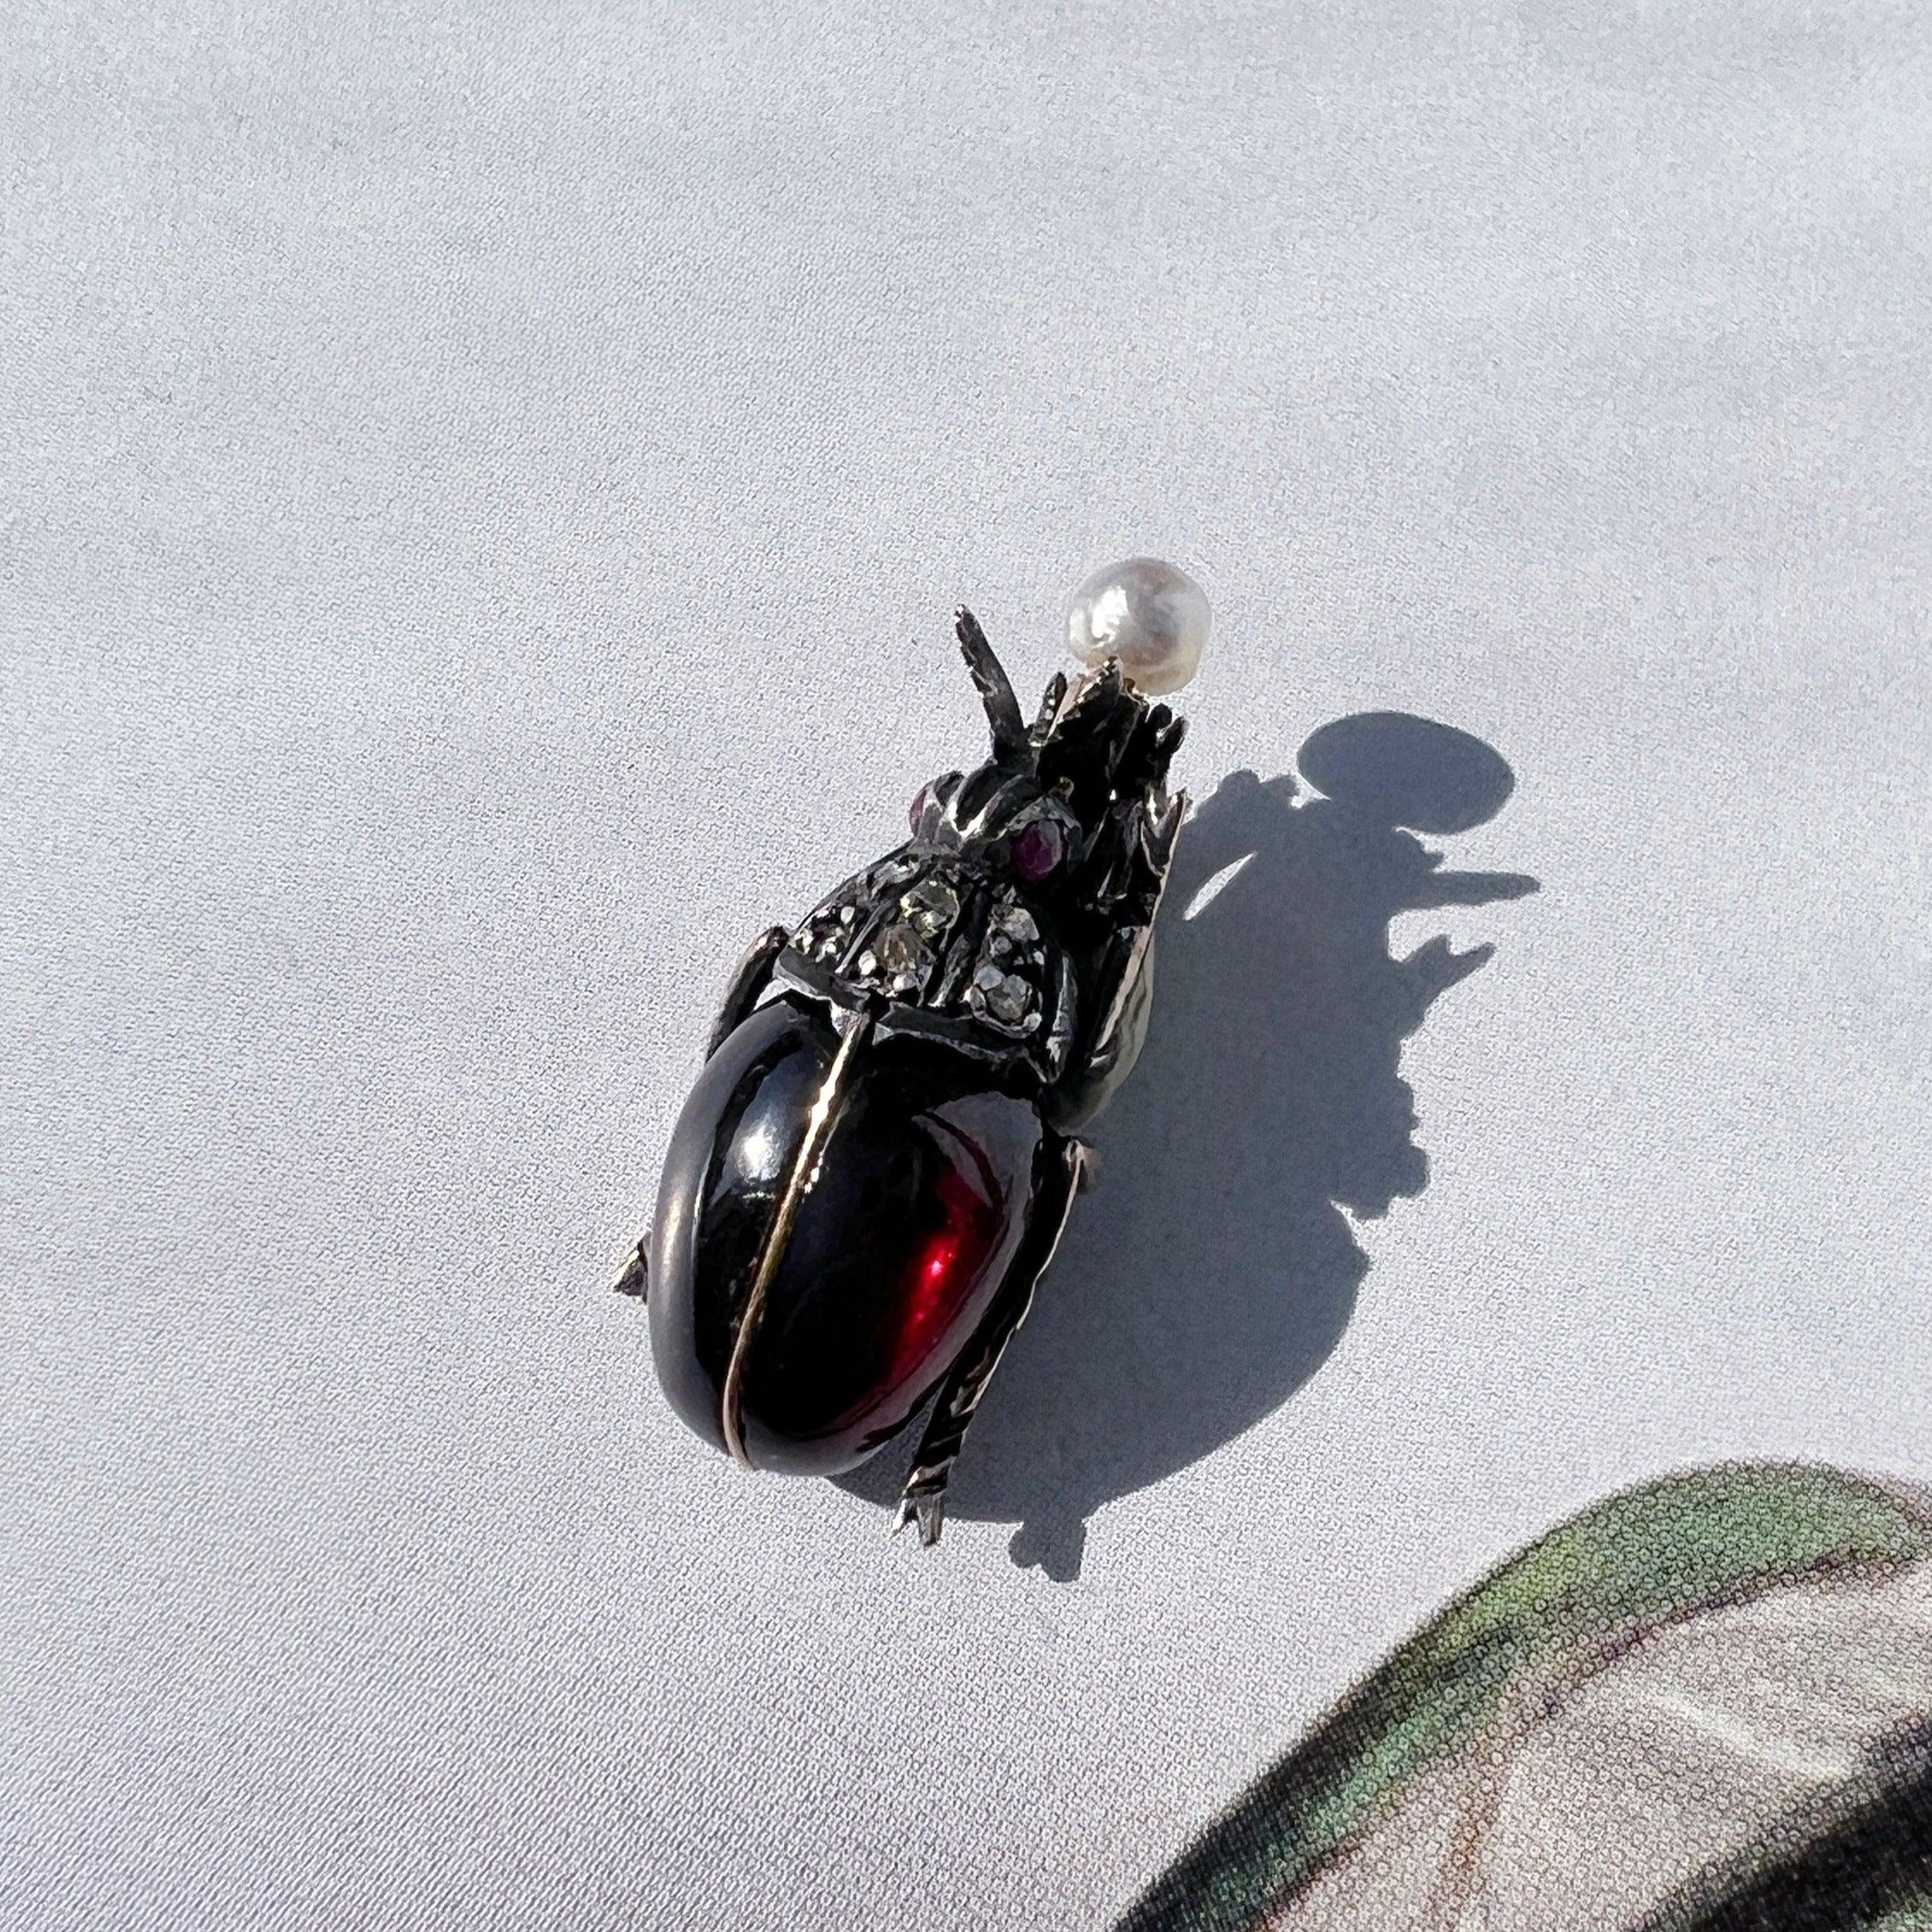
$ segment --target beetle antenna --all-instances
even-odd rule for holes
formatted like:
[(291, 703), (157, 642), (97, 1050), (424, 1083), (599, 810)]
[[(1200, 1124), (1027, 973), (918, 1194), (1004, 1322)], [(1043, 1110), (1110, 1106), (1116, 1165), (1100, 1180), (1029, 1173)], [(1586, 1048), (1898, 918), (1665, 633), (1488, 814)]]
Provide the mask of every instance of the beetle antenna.
[(963, 605), (955, 613), (956, 633), (964, 658), (988, 715), (996, 756), (1001, 758), (1028, 750), (1030, 742), (1011, 684), (973, 613)]

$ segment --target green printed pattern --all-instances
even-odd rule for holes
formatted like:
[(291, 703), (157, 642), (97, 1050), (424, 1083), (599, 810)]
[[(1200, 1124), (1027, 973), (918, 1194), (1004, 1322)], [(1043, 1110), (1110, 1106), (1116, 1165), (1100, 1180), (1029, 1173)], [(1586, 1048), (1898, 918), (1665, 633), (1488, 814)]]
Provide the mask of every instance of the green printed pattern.
[(1461, 1597), (1368, 1677), (1163, 1876), (1122, 1921), (1119, 1932), (1252, 1932), (1391, 1809), (1421, 1776), (1495, 1743), (1525, 1690), (1560, 1694), (1661, 1627), (1829, 1574), (1887, 1574), (1932, 1552), (1932, 1526), (1923, 1511), (1877, 1485), (1825, 1468), (1782, 1464), (1722, 1466), (1612, 1497), (1544, 1537)]

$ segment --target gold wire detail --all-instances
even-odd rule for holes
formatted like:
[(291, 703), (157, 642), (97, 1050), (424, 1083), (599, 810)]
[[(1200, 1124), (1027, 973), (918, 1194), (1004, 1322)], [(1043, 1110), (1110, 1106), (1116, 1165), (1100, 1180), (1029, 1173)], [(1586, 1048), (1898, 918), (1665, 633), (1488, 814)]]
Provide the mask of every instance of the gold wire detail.
[(750, 1346), (763, 1315), (765, 1302), (804, 1199), (815, 1179), (835, 1109), (855, 1057), (873, 1029), (873, 1014), (866, 1010), (854, 1014), (843, 1036), (808, 1115), (806, 1130), (789, 1170), (776, 1214), (764, 1240), (741, 1315), (721, 1394), (721, 1424), (726, 1447), (735, 1460), (747, 1468), (753, 1468), (742, 1432), (742, 1384)]

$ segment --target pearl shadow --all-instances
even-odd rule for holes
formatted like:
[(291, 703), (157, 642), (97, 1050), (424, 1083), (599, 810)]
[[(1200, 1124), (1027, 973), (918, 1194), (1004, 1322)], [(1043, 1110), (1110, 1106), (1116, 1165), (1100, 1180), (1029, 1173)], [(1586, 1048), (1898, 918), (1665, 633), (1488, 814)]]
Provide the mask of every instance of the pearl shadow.
[[(975, 1420), (948, 1497), (950, 1518), (1017, 1522), (1011, 1556), (1062, 1582), (1078, 1575), (1088, 1516), (1102, 1504), (1177, 1473), (1233, 1440), (1286, 1402), (1327, 1361), (1347, 1325), (1369, 1264), (1351, 1226), (1422, 1191), (1429, 1173), (1399, 1055), (1438, 998), (1492, 956), (1489, 944), (1457, 953), (1440, 936), (1398, 959), (1388, 949), (1389, 922), (1403, 912), (1516, 899), (1538, 889), (1527, 874), (1449, 872), (1415, 834), (1465, 831), (1496, 816), (1514, 786), (1501, 755), (1470, 735), (1408, 715), (1374, 712), (1338, 720), (1314, 733), (1297, 756), (1309, 796), (1289, 777), (1232, 772), (1198, 808), (1183, 834), (1160, 926), (1154, 1019), (1140, 1066), (1090, 1135), (1101, 1158), (1098, 1182), (1077, 1203), (1064, 1243)], [(869, 1503), (893, 1507), (921, 1424), (839, 1484)]]

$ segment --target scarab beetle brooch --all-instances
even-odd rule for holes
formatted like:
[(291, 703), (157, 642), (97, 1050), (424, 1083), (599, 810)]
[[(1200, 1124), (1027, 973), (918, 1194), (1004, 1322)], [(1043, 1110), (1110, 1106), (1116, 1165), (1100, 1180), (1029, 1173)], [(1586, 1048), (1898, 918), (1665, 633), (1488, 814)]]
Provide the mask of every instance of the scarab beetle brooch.
[(991, 727), (991, 756), (926, 784), (911, 803), (909, 838), (830, 892), (794, 929), (775, 926), (753, 942), (730, 982), (700, 1076), (671, 1133), (653, 1224), (618, 1286), (646, 1298), (654, 1365), (670, 1403), (689, 1427), (749, 1468), (830, 1476), (861, 1463), (933, 1402), (896, 1518), (937, 1541), (946, 1485), (973, 1415), (1056, 1247), (1082, 1177), (1085, 1128), (1131, 1067), (1144, 1036), (1151, 991), (1151, 930), (1186, 803), (1166, 778), (1185, 726), (1155, 696), (1191, 676), (1208, 625), (1205, 596), (1173, 566), (1137, 558), (1089, 579), (1070, 606), (1069, 638), (1089, 667), (1074, 683), (1056, 674), (1030, 726), (977, 620), (962, 607), (956, 636)]

